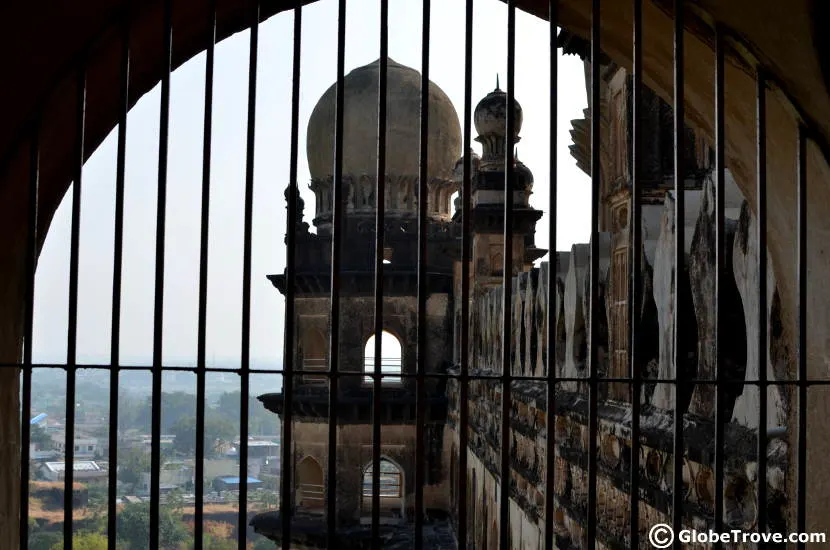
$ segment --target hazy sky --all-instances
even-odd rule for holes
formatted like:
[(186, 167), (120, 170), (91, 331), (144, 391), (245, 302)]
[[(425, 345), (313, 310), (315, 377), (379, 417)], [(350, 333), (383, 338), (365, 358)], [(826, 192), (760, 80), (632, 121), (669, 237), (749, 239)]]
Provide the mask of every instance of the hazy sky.
[[(288, 184), (293, 13), (275, 15), (260, 26), (257, 102), (252, 289), (251, 356), (255, 368), (277, 368), (281, 365), (283, 299), (264, 276), (284, 270), (285, 189)], [(214, 96), (207, 355), (210, 366), (238, 367), (241, 342), (242, 259), (249, 32), (242, 32), (217, 45)], [(164, 362), (169, 365), (194, 365), (196, 357), (205, 55), (196, 56), (172, 75), (165, 263)], [(152, 355), (158, 135), (160, 93), (158, 87), (140, 99), (128, 116), (125, 206), (121, 359), (123, 364), (150, 365)], [(109, 361), (112, 280), (116, 133), (115, 129), (84, 167), (81, 228), (78, 340), (79, 363), (105, 363)], [(518, 157), (536, 174), (532, 204), (546, 213), (537, 226), (537, 245), (548, 248), (549, 92), (549, 39), (547, 22), (521, 12), (517, 16), (516, 96), (525, 111)], [(69, 192), (57, 212), (39, 260), (36, 285), (34, 356), (35, 362), (65, 362), (71, 196)], [(590, 186), (568, 152), (570, 119), (579, 118), (587, 105), (582, 64), (578, 57), (560, 57), (558, 108), (559, 202), (558, 249), (568, 249), (573, 242), (588, 242)], [(307, 121), (317, 100), (336, 78), (337, 1), (321, 0), (304, 9), (300, 117), (300, 149), (303, 154)], [(429, 77), (449, 95), (462, 118), (464, 83), (464, 0), (433, 1)], [(506, 59), (506, 6), (498, 0), (476, 0), (472, 91), (474, 103), (494, 89), (497, 72), (505, 89)], [(378, 0), (347, 1), (346, 71), (378, 59)], [(421, 3), (413, 0), (390, 0), (390, 58), (420, 70), (421, 46)], [(306, 221), (313, 217), (314, 199), (307, 186), (310, 177), (304, 154), (300, 155), (299, 184), (306, 202)]]

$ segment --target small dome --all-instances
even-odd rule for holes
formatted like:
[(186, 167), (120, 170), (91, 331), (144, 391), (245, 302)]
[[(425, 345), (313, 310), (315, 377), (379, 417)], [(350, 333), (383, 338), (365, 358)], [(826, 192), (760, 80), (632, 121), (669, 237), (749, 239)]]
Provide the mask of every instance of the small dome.
[[(344, 109), (343, 174), (352, 176), (375, 175), (377, 170), (379, 73), (380, 59), (372, 63), (355, 69), (344, 77)], [(386, 173), (391, 176), (417, 176), (419, 172), (420, 116), (421, 96), (421, 73), (388, 59)], [(428, 177), (449, 178), (461, 150), (461, 131), (458, 116), (450, 99), (436, 84), (430, 83), (429, 107)], [(333, 175), (336, 102), (336, 82), (322, 96), (315, 107), (309, 121), (307, 135), (307, 156), (312, 179), (324, 179)]]
[[(494, 136), (506, 136), (506, 120), (507, 94), (500, 89), (497, 80), (497, 87), (479, 102), (474, 112), (474, 122), (476, 130), (481, 137)], [(522, 126), (523, 118), (523, 111), (518, 101), (514, 101), (515, 115), (515, 136), (518, 136)]]
[[(456, 162), (453, 170), (452, 179), (459, 182), (463, 180), (464, 158), (462, 155)], [(470, 147), (469, 152), (471, 160), (471, 178), (478, 171), (481, 161), (480, 156)]]
[(522, 188), (525, 190), (529, 190), (533, 187), (534, 178), (531, 170), (523, 163), (516, 158), (514, 170), (515, 180), (516, 183), (514, 188)]

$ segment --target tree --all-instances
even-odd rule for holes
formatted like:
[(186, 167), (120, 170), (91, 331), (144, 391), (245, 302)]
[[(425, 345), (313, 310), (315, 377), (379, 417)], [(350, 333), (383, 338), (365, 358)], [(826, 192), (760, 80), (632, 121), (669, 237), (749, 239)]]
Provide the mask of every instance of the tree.
[[(150, 508), (148, 503), (127, 504), (118, 515), (116, 522), (117, 535), (120, 540), (127, 541), (131, 550), (148, 548), (150, 544), (149, 536), (150, 514)], [(190, 537), (182, 521), (167, 507), (162, 507), (159, 511), (159, 548), (167, 550), (176, 550)]]
[[(105, 535), (99, 533), (88, 532), (84, 533), (80, 533), (72, 537), (73, 550), (107, 550), (107, 539)], [(63, 550), (64, 546), (62, 541), (54, 544), (50, 550)]]
[(129, 449), (124, 451), (122, 456), (119, 456), (118, 475), (119, 479), (123, 482), (134, 486), (141, 481), (141, 474), (150, 471), (151, 465), (151, 459), (150, 454), (140, 449)]
[[(215, 452), (217, 447), (217, 441), (228, 441), (234, 436), (236, 432), (232, 424), (214, 412), (210, 408), (206, 413), (204, 431), (204, 442), (206, 454)], [(171, 433), (175, 436), (174, 449), (181, 453), (190, 454), (194, 452), (196, 433), (196, 419), (192, 416), (186, 416), (179, 419), (170, 429)]]
[(207, 521), (204, 525), (204, 550), (235, 550), (237, 546), (233, 536), (234, 529), (232, 524), (223, 522)]
[(30, 431), (30, 441), (35, 445), (37, 449), (42, 450), (51, 449), (53, 446), (53, 441), (50, 435), (46, 431), (45, 429), (38, 424), (32, 424)]
[(32, 532), (30, 537), (28, 550), (50, 550), (54, 547), (63, 548), (63, 537), (62, 532), (57, 532), (53, 531), (49, 532), (44, 532)]
[[(274, 429), (278, 426), (278, 422), (277, 417), (267, 410), (262, 403), (253, 397), (249, 397), (248, 408), (249, 434), (257, 434), (274, 433)], [(239, 427), (240, 405), (241, 391), (239, 391), (221, 393), (217, 403), (216, 410), (224, 418), (233, 424), (237, 431)]]

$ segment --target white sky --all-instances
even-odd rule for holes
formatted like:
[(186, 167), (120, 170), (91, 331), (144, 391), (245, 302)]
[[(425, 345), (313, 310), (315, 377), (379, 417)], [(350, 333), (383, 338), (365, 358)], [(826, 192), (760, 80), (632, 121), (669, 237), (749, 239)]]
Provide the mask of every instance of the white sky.
[[(283, 298), (264, 276), (284, 270), (285, 201), (283, 193), (288, 183), (293, 25), (292, 12), (270, 18), (260, 28), (257, 104), (252, 285), (251, 357), (254, 368), (281, 367)], [(217, 45), (215, 69), (207, 351), (209, 366), (238, 367), (241, 343), (242, 259), (249, 32), (240, 33)], [(169, 365), (196, 365), (204, 79), (204, 53), (182, 66), (172, 75), (165, 263), (164, 362)], [(140, 99), (128, 116), (125, 205), (121, 356), (123, 364), (149, 365), (152, 353), (158, 134), (160, 93), (158, 87)], [(79, 362), (107, 364), (109, 360), (114, 224), (116, 133), (115, 129), (85, 165), (82, 202), (78, 339)], [(537, 246), (548, 247), (549, 95), (549, 39), (547, 22), (519, 11), (517, 21), (516, 97), (525, 111), (518, 156), (536, 175), (532, 204), (546, 213), (537, 226)], [(57, 212), (40, 257), (36, 283), (34, 359), (37, 363), (66, 361), (69, 243), (72, 195), (70, 191)], [(568, 152), (570, 119), (579, 118), (587, 105), (582, 64), (578, 57), (560, 57), (558, 108), (559, 203), (558, 250), (569, 249), (573, 242), (588, 242), (590, 186)], [(313, 217), (314, 199), (306, 185), (310, 178), (304, 153), (306, 123), (317, 100), (336, 78), (337, 1), (322, 0), (304, 8), (300, 117), (300, 187), (306, 202), (306, 222)], [(464, 0), (433, 1), (429, 77), (449, 95), (462, 119), (464, 83)], [(476, 0), (475, 7), (472, 91), (474, 104), (494, 88), (497, 72), (506, 88), (506, 6), (498, 0)], [(378, 0), (348, 0), (345, 72), (378, 58)], [(391, 0), (390, 5), (390, 58), (420, 70), (421, 4), (414, 0)]]

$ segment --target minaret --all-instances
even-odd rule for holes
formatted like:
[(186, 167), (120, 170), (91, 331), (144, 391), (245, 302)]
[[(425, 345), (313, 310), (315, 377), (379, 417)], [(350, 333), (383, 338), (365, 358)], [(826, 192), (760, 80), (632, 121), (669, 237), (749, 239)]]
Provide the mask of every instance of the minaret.
[[(497, 77), (496, 89), (485, 96), (478, 104), (474, 113), (474, 123), (478, 135), (475, 139), (482, 145), (482, 156), (472, 182), (472, 252), (474, 287), (489, 287), (501, 285), (505, 262), (503, 255), (505, 163), (507, 138), (506, 131), (507, 94), (500, 89)], [(547, 251), (536, 248), (534, 243), (535, 225), (542, 215), (541, 211), (533, 209), (529, 203), (533, 182), (533, 173), (514, 155), (514, 179), (512, 183), (514, 206), (514, 216), (512, 276), (531, 268), (534, 261), (544, 255)], [(515, 132), (512, 143), (518, 143), (524, 114), (519, 103), (515, 101)]]

